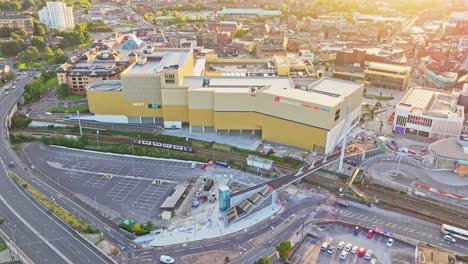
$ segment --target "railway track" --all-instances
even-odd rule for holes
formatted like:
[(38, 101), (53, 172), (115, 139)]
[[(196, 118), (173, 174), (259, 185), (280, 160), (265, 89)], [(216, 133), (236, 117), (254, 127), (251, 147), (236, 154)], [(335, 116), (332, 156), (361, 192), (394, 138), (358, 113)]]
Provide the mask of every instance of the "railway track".
[[(194, 148), (195, 152), (198, 153), (203, 154), (214, 159), (219, 158), (225, 160), (241, 163), (245, 163), (248, 155), (242, 156), (237, 155), (222, 151), (218, 150), (214, 151), (214, 150), (199, 148)], [(49, 131), (27, 130), (16, 130), (12, 129), (9, 133), (19, 133), (28, 135), (33, 136), (44, 136), (53, 137), (56, 135), (67, 135), (80, 136), (80, 134), (76, 132), (53, 133)], [(113, 136), (89, 134), (87, 135), (89, 139), (94, 140), (98, 137), (101, 142), (124, 143), (129, 143), (132, 137), (122, 136)], [(275, 164), (276, 167), (282, 171), (290, 172), (294, 169), (284, 164)], [(139, 147), (136, 144), (135, 147)]]
[[(382, 201), (386, 204), (400, 209), (409, 212), (423, 216), (433, 221), (440, 223), (445, 223), (457, 226), (468, 226), (468, 213), (464, 213), (464, 211), (440, 206), (440, 205), (418, 199), (375, 185), (369, 185), (365, 187), (360, 186), (360, 190), (369, 197)], [(220, 158), (236, 162), (244, 163), (247, 156), (241, 156), (219, 151), (197, 148), (194, 150), (198, 153)], [(345, 187), (345, 183), (337, 179), (333, 179), (319, 175), (315, 173), (305, 178), (320, 185), (334, 188)], [(79, 133), (68, 132), (66, 133), (53, 133), (47, 131), (10, 130), (11, 133), (18, 133), (36, 136), (47, 136), (52, 137), (56, 135), (63, 135), (63, 134), (79, 136)], [(131, 137), (119, 136), (113, 136), (99, 135), (99, 140), (104, 142), (123, 143), (129, 143)], [(294, 169), (283, 164), (276, 164), (276, 167), (285, 172), (292, 172)], [(91, 139), (96, 139), (97, 135), (87, 135)]]
[(369, 185), (368, 187), (360, 188), (368, 197), (380, 200), (389, 205), (395, 207), (423, 216), (432, 220), (432, 221), (437, 220), (439, 224), (445, 223), (456, 226), (468, 226), (468, 214), (462, 210), (460, 210), (444, 207), (434, 203), (409, 196), (395, 191), (391, 191), (374, 185)]

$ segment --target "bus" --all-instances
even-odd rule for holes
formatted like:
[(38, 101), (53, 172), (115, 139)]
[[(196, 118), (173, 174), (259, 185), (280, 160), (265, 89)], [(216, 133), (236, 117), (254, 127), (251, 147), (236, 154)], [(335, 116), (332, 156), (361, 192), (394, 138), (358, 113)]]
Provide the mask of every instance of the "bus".
[(468, 231), (464, 230), (460, 228), (455, 227), (445, 224), (444, 223), (441, 227), (441, 232), (444, 234), (450, 235), (453, 237), (466, 241), (468, 241)]

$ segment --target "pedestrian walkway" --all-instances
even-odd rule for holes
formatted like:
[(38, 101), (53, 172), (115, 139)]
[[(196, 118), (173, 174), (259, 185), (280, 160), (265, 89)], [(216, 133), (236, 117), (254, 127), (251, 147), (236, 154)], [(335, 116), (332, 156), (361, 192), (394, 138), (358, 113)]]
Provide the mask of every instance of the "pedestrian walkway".
[(214, 210), (211, 216), (207, 219), (198, 219), (196, 213), (196, 209), (194, 209), (193, 224), (189, 226), (159, 230), (155, 233), (139, 237), (133, 241), (135, 241), (145, 247), (157, 247), (180, 244), (223, 236), (241, 231), (248, 232), (250, 227), (270, 217), (279, 212), (282, 207), (281, 204), (273, 203), (273, 204), (237, 222), (225, 227), (222, 213), (218, 210)]

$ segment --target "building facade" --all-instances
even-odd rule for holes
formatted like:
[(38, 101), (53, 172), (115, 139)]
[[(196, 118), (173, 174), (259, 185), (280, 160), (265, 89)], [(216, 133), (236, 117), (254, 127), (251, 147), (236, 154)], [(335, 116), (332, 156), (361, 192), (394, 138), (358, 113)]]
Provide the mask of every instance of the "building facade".
[(395, 111), (394, 125), (393, 129), (395, 133), (410, 134), (429, 138), (438, 139), (448, 137), (458, 136), (462, 128), (464, 121), (464, 107), (458, 104), (458, 100), (460, 96), (460, 92), (455, 90), (451, 93), (445, 91), (426, 88), (412, 88), (396, 106)]
[(73, 12), (71, 7), (66, 6), (66, 4), (62, 2), (47, 2), (45, 7), (38, 12), (40, 22), (46, 25), (50, 28), (60, 30), (74, 29), (74, 21)]
[(407, 66), (399, 66), (390, 64), (376, 63), (369, 63), (369, 66), (365, 69), (364, 74), (364, 78), (366, 82), (369, 82), (370, 86), (382, 88), (404, 90), (408, 87), (409, 82), (411, 74), (411, 67)]
[[(99, 51), (96, 47), (80, 55), (81, 58), (73, 57), (56, 69), (58, 84), (67, 84), (69, 90), (69, 94), (86, 94), (86, 86), (91, 83), (103, 80), (116, 80), (120, 79), (120, 73), (128, 67), (130, 63), (126, 61), (120, 61), (120, 53), (116, 51), (108, 51), (110, 50)], [(135, 56), (129, 56), (129, 58), (134, 60)]]
[(329, 153), (342, 138), (347, 110), (349, 110), (348, 126), (350, 129), (358, 123), (360, 115), (363, 90), (362, 84), (333, 79), (322, 79), (312, 84), (305, 89), (295, 89), (291, 79), (287, 77), (218, 77), (193, 76), (194, 66), (192, 49), (160, 49), (137, 61), (121, 74), (121, 88), (114, 88), (119, 86), (118, 81), (103, 81), (90, 84), (87, 88), (87, 94), (90, 110), (98, 121), (130, 123), (150, 123), (163, 122), (164, 127), (173, 129), (187, 126), (192, 133), (219, 132), (253, 133), (261, 135), (263, 140), (290, 145), (319, 152)]
[(275, 55), (285, 55), (286, 53), (286, 48), (288, 44), (288, 38), (286, 37), (277, 37), (269, 36), (262, 40), (257, 43), (256, 50), (256, 57), (259, 58), (264, 58), (271, 57)]
[(34, 26), (32, 18), (30, 16), (20, 15), (4, 15), (0, 16), (0, 28), (20, 29), (24, 30), (29, 34), (33, 34), (34, 32)]

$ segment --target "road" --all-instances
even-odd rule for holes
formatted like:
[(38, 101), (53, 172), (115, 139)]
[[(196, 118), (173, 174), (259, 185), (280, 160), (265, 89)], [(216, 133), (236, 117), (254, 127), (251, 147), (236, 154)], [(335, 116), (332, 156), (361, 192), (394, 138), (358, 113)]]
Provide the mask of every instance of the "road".
[[(37, 204), (18, 186), (7, 176), (7, 170), (3, 166), (0, 170), (0, 207), (2, 214), (6, 221), (0, 226), (0, 228), (29, 258), (33, 263), (112, 263), (113, 261), (87, 241), (82, 241), (77, 234), (66, 225), (53, 216), (49, 215), (46, 209)], [(5, 117), (13, 103), (22, 95), (24, 86), (32, 78), (22, 75), (21, 80), (16, 84), (17, 88), (10, 90), (8, 95), (5, 91), (0, 91), (0, 116)], [(4, 163), (7, 164), (16, 158), (14, 153), (13, 153), (9, 144), (5, 122), (1, 122), (1, 130), (2, 142), (0, 145), (0, 155)], [(23, 173), (19, 167), (15, 168), (15, 173)]]
[(378, 227), (390, 232), (406, 237), (418, 240), (429, 244), (434, 245), (466, 255), (468, 254), (468, 241), (459, 241), (456, 243), (451, 243), (443, 240), (443, 236), (440, 231), (440, 226), (435, 224), (402, 214), (373, 207), (369, 208), (368, 206), (354, 202), (349, 202), (349, 207), (345, 208), (341, 208), (335, 213), (323, 211), (319, 213), (319, 217), (326, 218), (332, 218), (357, 224), (370, 227)]

